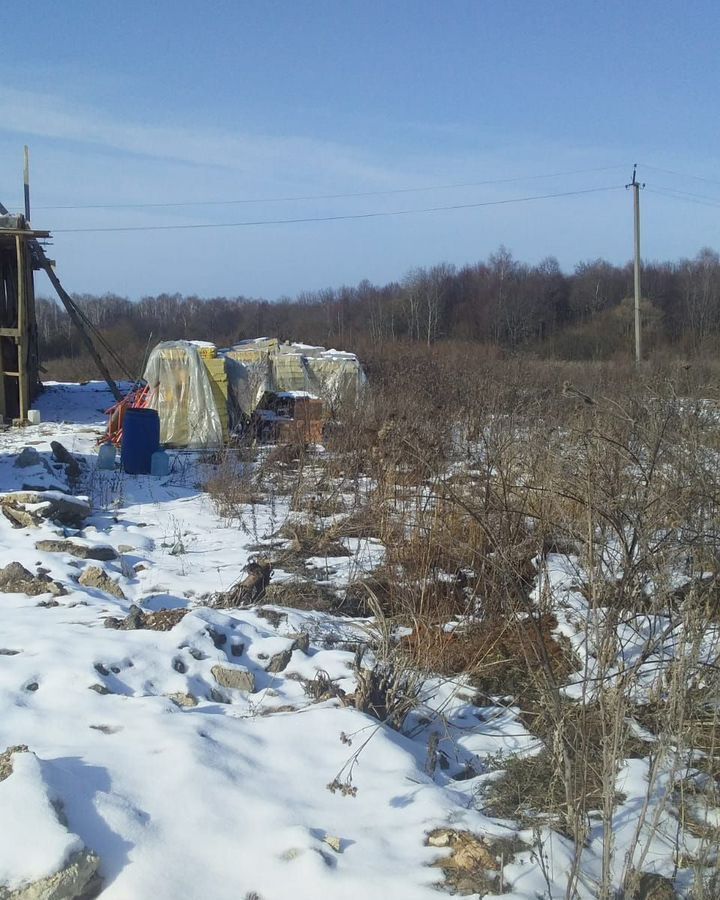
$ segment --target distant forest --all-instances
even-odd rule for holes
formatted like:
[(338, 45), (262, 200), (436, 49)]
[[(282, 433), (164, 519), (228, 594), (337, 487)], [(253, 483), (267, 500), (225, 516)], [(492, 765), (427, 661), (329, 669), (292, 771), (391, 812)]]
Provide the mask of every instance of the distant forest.
[[(497, 348), (499, 353), (525, 351), (543, 357), (574, 360), (624, 359), (632, 353), (633, 311), (633, 266), (619, 267), (600, 259), (579, 263), (572, 273), (565, 273), (552, 256), (533, 266), (518, 261), (503, 246), (485, 261), (461, 267), (445, 264), (411, 270), (402, 280), (378, 286), (366, 280), (355, 286), (324, 289), (274, 301), (239, 296), (206, 298), (166, 293), (134, 301), (114, 295), (73, 295), (84, 311), (134, 373), (139, 374), (147, 347), (163, 340), (187, 338), (210, 340), (224, 347), (245, 338), (265, 335), (361, 352), (392, 342), (420, 342), (428, 346), (443, 341), (468, 341)], [(642, 276), (644, 348), (648, 356), (670, 350), (685, 355), (714, 351), (720, 344), (720, 256), (706, 248), (692, 259), (644, 264)], [(63, 307), (49, 299), (38, 299), (37, 312), (43, 363), (53, 377), (96, 377), (88, 356)]]

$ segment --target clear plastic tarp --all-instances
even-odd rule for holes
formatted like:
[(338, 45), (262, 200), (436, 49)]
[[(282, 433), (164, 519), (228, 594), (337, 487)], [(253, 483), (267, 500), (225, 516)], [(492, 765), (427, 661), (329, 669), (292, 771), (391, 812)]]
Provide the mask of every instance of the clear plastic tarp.
[(304, 391), (323, 400), (330, 413), (341, 403), (357, 401), (367, 380), (358, 358), (351, 353), (302, 344), (281, 343), (275, 339), (261, 338), (241, 342), (223, 353), (226, 359), (230, 393), (237, 407), (247, 416), (254, 411), (265, 391)]
[(150, 388), (149, 406), (157, 410), (160, 418), (160, 439), (162, 444), (177, 447), (202, 448), (212, 448), (221, 446), (223, 442), (222, 424), (214, 396), (210, 377), (196, 345), (187, 341), (162, 342), (154, 348), (149, 357), (143, 377)]
[(151, 352), (144, 375), (150, 389), (149, 405), (160, 413), (161, 443), (173, 447), (212, 448), (221, 446), (228, 429), (240, 426), (255, 410), (266, 392), (305, 392), (322, 400), (327, 413), (332, 416), (340, 404), (357, 401), (366, 382), (366, 376), (355, 354), (300, 344), (282, 343), (272, 337), (255, 340), (244, 341), (214, 358), (214, 346), (194, 341), (172, 341), (159, 344)]

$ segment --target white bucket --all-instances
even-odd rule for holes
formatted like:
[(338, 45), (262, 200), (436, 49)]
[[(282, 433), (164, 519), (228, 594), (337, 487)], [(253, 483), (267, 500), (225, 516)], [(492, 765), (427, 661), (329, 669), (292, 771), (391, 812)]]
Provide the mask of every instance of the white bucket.
[(30, 425), (36, 425), (40, 424), (41, 420), (41, 414), (39, 410), (35, 409), (30, 409), (27, 414), (27, 419)]

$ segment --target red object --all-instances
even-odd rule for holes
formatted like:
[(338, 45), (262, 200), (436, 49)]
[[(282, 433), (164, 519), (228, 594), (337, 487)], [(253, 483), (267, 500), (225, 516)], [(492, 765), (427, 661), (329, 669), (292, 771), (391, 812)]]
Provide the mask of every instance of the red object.
[(148, 384), (131, 389), (124, 398), (105, 411), (109, 418), (107, 430), (100, 443), (112, 442), (117, 448), (121, 446), (122, 439), (123, 419), (128, 408), (148, 408), (151, 398), (151, 394)]

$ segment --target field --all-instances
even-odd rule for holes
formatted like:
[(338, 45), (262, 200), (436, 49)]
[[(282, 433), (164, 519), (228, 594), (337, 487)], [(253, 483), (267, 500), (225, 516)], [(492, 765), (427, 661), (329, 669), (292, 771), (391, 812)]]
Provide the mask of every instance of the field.
[[(96, 443), (111, 396), (99, 383), (49, 385), (39, 401), (43, 423), (3, 433), (0, 455), (0, 605), (0, 749), (22, 747), (0, 757), (0, 898), (53, 875), (74, 887), (61, 896), (117, 898), (431, 898), (447, 893), (531, 900), (538, 898), (716, 898), (720, 820), (718, 731), (720, 412), (716, 372), (702, 363), (637, 371), (628, 366), (490, 359), (458, 346), (369, 355), (370, 390), (359, 408), (338, 410), (323, 447), (235, 447), (212, 453), (174, 453), (170, 477), (158, 479), (96, 469)], [(77, 465), (58, 463), (49, 442), (62, 441)]]

